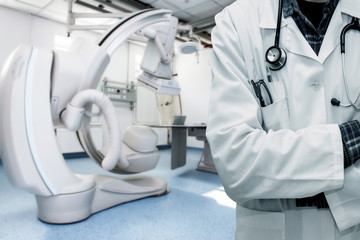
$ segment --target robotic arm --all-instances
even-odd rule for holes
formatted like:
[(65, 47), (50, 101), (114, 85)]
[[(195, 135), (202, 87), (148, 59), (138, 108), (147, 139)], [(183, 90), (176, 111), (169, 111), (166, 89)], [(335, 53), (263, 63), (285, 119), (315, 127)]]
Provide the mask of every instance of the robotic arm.
[(147, 28), (142, 31), (142, 34), (149, 39), (144, 55), (141, 67), (143, 69), (143, 73), (138, 78), (139, 83), (161, 94), (174, 95), (179, 95), (180, 91), (179, 85), (176, 80), (172, 80), (172, 71), (171, 60), (174, 48), (174, 42), (178, 24), (178, 20), (176, 18), (172, 17), (169, 24), (158, 25), (156, 27)]
[(60, 112), (64, 110), (67, 104), (76, 93), (86, 89), (95, 89), (110, 60), (111, 56), (120, 45), (132, 34), (137, 33), (146, 36), (143, 32), (144, 30), (150, 38), (146, 48), (143, 60), (142, 69), (153, 76), (173, 82), (170, 80), (172, 76), (171, 65), (171, 58), (173, 50), (173, 46), (176, 33), (178, 20), (171, 15), (171, 11), (162, 9), (158, 10), (148, 9), (133, 14), (112, 27), (104, 34), (99, 39), (96, 43), (89, 42), (82, 39), (76, 39), (69, 52), (56, 52), (54, 58), (53, 74), (51, 94), (52, 116), (55, 124), (62, 124), (59, 120)]

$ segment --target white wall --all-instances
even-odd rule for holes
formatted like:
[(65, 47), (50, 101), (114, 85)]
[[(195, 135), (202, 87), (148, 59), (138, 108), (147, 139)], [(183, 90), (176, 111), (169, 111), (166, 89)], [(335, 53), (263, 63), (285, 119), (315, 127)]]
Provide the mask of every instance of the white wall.
[(2, 67), (6, 58), (11, 52), (14, 49), (21, 43), (29, 43), (31, 38), (30, 32), (31, 16), (28, 14), (24, 14), (17, 11), (2, 7), (0, 7), (0, 29), (2, 33), (0, 49), (0, 68)]
[[(129, 83), (128, 78), (128, 64), (129, 56), (128, 58), (129, 48), (129, 44), (125, 41), (114, 53), (111, 58), (110, 62), (102, 77), (102, 80), (106, 78), (111, 81), (121, 84)], [(131, 111), (129, 103), (113, 102), (115, 107), (118, 114), (118, 118), (120, 123), (120, 129), (122, 135), (127, 127), (133, 124), (134, 120), (133, 119), (133, 111)], [(103, 144), (106, 145), (106, 143)]]
[[(199, 52), (199, 58), (197, 58), (195, 54), (176, 54), (175, 63), (175, 72), (178, 73), (178, 80), (181, 86), (181, 94), (183, 114), (187, 116), (186, 120), (186, 124), (207, 124), (208, 107), (211, 78), (211, 73), (210, 58), (212, 51), (211, 49), (204, 49)], [(203, 142), (198, 141), (193, 137), (188, 137), (188, 146), (195, 147), (203, 147)]]
[[(198, 62), (195, 54), (185, 55), (176, 53), (174, 60), (174, 73), (178, 74), (177, 78), (182, 88), (181, 95), (183, 114), (187, 116), (187, 124), (207, 123), (207, 117), (209, 93), (209, 89), (211, 80), (209, 59), (212, 50), (206, 49), (199, 52), (200, 56)], [(0, 30), (2, 34), (0, 49), (0, 68), (2, 67), (7, 56), (20, 44), (33, 44), (49, 48), (53, 48), (54, 44), (54, 36), (58, 35), (66, 37), (66, 26), (62, 24), (5, 7), (0, 7)], [(124, 43), (114, 54), (108, 67), (103, 76), (111, 80), (123, 83), (133, 81), (138, 72), (139, 56), (144, 52), (144, 44), (134, 44)], [(140, 97), (138, 100), (138, 106), (137, 117), (141, 120), (153, 122), (159, 120), (156, 103), (156, 99), (155, 94), (139, 88)], [(135, 119), (135, 112), (131, 111), (128, 104), (115, 103), (120, 118), (122, 133), (127, 126), (134, 124)], [(81, 36), (92, 41), (97, 40), (98, 34), (91, 32), (78, 31), (72, 33), (71, 37)], [(198, 141), (193, 137), (188, 138), (188, 146), (195, 147), (203, 147), (203, 143)], [(166, 141), (167, 134), (159, 134), (165, 138), (162, 142)]]

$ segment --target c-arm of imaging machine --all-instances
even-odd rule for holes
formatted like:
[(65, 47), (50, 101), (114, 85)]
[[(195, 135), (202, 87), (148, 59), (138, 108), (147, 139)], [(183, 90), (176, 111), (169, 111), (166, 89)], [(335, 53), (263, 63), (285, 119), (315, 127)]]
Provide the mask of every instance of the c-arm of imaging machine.
[[(113, 104), (104, 94), (95, 90), (113, 52), (134, 32), (151, 31), (160, 27), (161, 31), (167, 28), (167, 37), (159, 39), (156, 35), (148, 41), (172, 42), (175, 38), (177, 21), (168, 10), (154, 10), (150, 9), (135, 13), (123, 19), (106, 33), (97, 43), (81, 42), (76, 41), (71, 52), (54, 52), (50, 50), (26, 45), (20, 46), (10, 55), (5, 64), (0, 79), (0, 154), (8, 177), (12, 184), (33, 193), (36, 197), (39, 219), (46, 222), (60, 224), (81, 221), (94, 213), (122, 203), (150, 196), (162, 195), (168, 191), (166, 181), (156, 177), (143, 177), (139, 176), (122, 178), (100, 175), (85, 175), (75, 174), (68, 168), (58, 147), (54, 132), (54, 125), (62, 124), (72, 130), (77, 130), (82, 144), (89, 156), (107, 170), (117, 173), (135, 173), (148, 170), (156, 166), (158, 155), (156, 148), (156, 135), (151, 129), (144, 127), (131, 127), (124, 134), (122, 141)], [(104, 115), (109, 132), (109, 150), (105, 156), (97, 150), (91, 140), (90, 127), (90, 117), (85, 116), (85, 111), (91, 111), (92, 104), (97, 105)], [(159, 69), (170, 63), (159, 59)], [(148, 74), (156, 73), (156, 69), (148, 68)], [(152, 61), (157, 60), (157, 56), (163, 56), (163, 52), (156, 55)], [(171, 48), (167, 48), (166, 54), (171, 53)]]

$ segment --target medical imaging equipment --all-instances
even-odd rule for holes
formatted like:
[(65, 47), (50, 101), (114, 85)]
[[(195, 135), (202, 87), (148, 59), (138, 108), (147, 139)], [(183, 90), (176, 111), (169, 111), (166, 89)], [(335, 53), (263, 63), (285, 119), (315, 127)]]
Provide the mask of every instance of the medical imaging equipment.
[(201, 41), (193, 32), (193, 27), (190, 25), (180, 25), (179, 24), (178, 29), (180, 32), (180, 36), (183, 36), (187, 38), (188, 40), (180, 44), (178, 47), (179, 52), (183, 54), (188, 54), (197, 53), (203, 48), (201, 42)]
[[(1, 157), (8, 177), (12, 184), (34, 194), (37, 202), (39, 219), (46, 222), (58, 224), (77, 222), (87, 218), (92, 214), (122, 203), (150, 196), (157, 196), (167, 193), (168, 189), (166, 181), (157, 177), (133, 176), (122, 178), (104, 175), (88, 175), (74, 174), (67, 166), (57, 144), (54, 132), (54, 125), (62, 125), (77, 132), (82, 145), (89, 156), (105, 169), (114, 173), (124, 173), (129, 174), (149, 170), (156, 166), (159, 155), (156, 148), (157, 136), (150, 128), (142, 126), (132, 126), (127, 129), (122, 139), (113, 105), (105, 94), (95, 90), (112, 54), (120, 44), (132, 34), (151, 29), (150, 43), (157, 49), (151, 49), (151, 53), (160, 52), (145, 60), (156, 62), (164, 75), (158, 74), (155, 78), (160, 76), (170, 80), (170, 61), (175, 33), (158, 37), (156, 31), (166, 29), (176, 32), (177, 21), (168, 10), (147, 9), (130, 15), (111, 28), (96, 44), (77, 39), (69, 52), (54, 51), (33, 46), (25, 45), (19, 46), (6, 61), (0, 80), (0, 129), (2, 133), (0, 140)], [(108, 152), (104, 154), (95, 148), (90, 135), (90, 118), (86, 113), (91, 111), (93, 105), (97, 105), (103, 114), (108, 130), (109, 137)], [(157, 74), (157, 69), (150, 65), (147, 74)], [(159, 48), (159, 42), (165, 43), (165, 50)]]
[(171, 60), (172, 56), (168, 53), (172, 53), (174, 45), (174, 39), (176, 35), (177, 31), (178, 20), (176, 18), (172, 18), (170, 24), (166, 25), (161, 28), (159, 27), (156, 29), (151, 28), (147, 28), (141, 31), (142, 34), (149, 39), (145, 50), (144, 57), (142, 62), (141, 69), (143, 69), (143, 72), (138, 78), (139, 83), (144, 85), (152, 89), (157, 92), (162, 94), (173, 95), (179, 95), (180, 91), (180, 88), (177, 81), (171, 80), (172, 78)]

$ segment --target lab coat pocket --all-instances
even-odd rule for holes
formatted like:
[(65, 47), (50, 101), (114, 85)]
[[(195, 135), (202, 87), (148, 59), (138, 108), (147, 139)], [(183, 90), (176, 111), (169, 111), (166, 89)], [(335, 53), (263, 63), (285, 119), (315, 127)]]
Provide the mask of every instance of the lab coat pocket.
[(270, 130), (270, 129), (275, 131), (280, 129), (289, 128), (289, 113), (286, 98), (282, 98), (269, 105), (261, 108), (263, 120), (263, 127), (266, 131)]
[(236, 210), (237, 219), (235, 239), (240, 240), (248, 239), (255, 240), (273, 239), (280, 240), (285, 240), (285, 217), (284, 213), (280, 212), (276, 212), (262, 211), (254, 210), (243, 207), (238, 204)]

